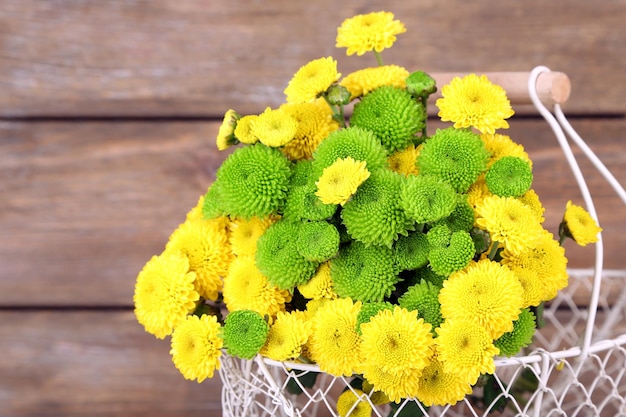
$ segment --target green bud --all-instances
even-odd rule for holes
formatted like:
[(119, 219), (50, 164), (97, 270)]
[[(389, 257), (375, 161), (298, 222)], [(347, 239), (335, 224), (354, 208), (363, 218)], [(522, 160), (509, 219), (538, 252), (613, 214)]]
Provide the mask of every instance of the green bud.
[(350, 102), (351, 94), (348, 89), (343, 86), (337, 84), (333, 84), (326, 92), (326, 97), (329, 104), (334, 105), (340, 105), (338, 106), (346, 105)]
[(428, 74), (422, 71), (417, 71), (410, 74), (406, 81), (407, 90), (412, 96), (417, 97), (421, 97), (426, 98), (432, 94), (437, 91), (436, 83), (435, 79)]

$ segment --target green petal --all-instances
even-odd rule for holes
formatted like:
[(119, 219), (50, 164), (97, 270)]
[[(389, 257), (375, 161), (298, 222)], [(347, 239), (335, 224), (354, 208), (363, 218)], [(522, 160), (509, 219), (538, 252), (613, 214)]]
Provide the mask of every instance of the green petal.
[(440, 309), (440, 305), (438, 297), (440, 288), (424, 279), (417, 284), (412, 286), (399, 298), (398, 303), (400, 306), (409, 310), (417, 310), (419, 316), (426, 322), (432, 324), (432, 332), (436, 328), (440, 326), (443, 321)]
[(509, 357), (518, 353), (523, 347), (527, 347), (531, 342), (536, 328), (535, 315), (528, 309), (523, 309), (518, 318), (514, 323), (514, 327), (512, 331), (504, 334), (498, 339), (494, 341), (494, 345), (500, 349), (500, 354)]

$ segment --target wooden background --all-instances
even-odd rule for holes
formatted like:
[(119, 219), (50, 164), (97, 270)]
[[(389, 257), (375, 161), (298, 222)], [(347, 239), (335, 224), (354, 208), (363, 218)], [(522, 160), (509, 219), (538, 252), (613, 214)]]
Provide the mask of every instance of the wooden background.
[[(248, 115), (283, 102), (283, 90), (293, 73), (309, 60), (333, 54), (343, 73), (375, 64), (373, 56), (349, 57), (333, 46), (337, 27), (343, 19), (357, 13), (390, 9), (406, 24), (408, 32), (399, 36), (396, 46), (383, 54), (386, 62), (431, 72), (527, 71), (540, 64), (570, 75), (573, 91), (565, 109), (575, 127), (621, 182), (626, 184), (626, 0), (532, 0), (511, 2), (448, 0), (399, 1), (169, 0), (4, 0), (0, 1), (0, 332), (0, 416), (220, 416), (220, 380), (200, 384), (185, 381), (171, 363), (168, 343), (147, 335), (133, 317), (132, 296), (136, 275), (146, 261), (161, 250), (168, 236), (209, 185), (224, 155), (216, 150), (214, 140), (222, 116), (229, 107)], [(535, 187), (547, 209), (546, 226), (554, 233), (567, 199), (582, 203), (559, 149), (545, 123), (530, 111), (512, 119), (510, 135), (525, 146), (535, 162)], [(583, 162), (598, 204), (598, 211), (606, 232), (607, 267), (625, 269), (626, 211), (599, 175)], [(593, 248), (579, 249), (567, 244), (572, 267), (589, 267)]]

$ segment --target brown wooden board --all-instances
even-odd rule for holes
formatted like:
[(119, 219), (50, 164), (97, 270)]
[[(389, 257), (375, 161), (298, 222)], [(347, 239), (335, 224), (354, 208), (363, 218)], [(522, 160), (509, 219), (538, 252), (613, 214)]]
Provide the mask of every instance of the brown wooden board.
[[(137, 273), (150, 257), (161, 252), (168, 237), (209, 186), (220, 163), (226, 155), (216, 150), (214, 140), (219, 122), (156, 123), (152, 122), (59, 122), (25, 123), (5, 122), (0, 125), (0, 232), (0, 306), (131, 306), (134, 283)], [(555, 234), (566, 203), (570, 198), (577, 204), (583, 203), (560, 149), (544, 121), (521, 118), (512, 120), (509, 135), (525, 146), (534, 162), (535, 187), (546, 209), (546, 228)], [(601, 177), (584, 161), (581, 165), (588, 178), (605, 233), (606, 268), (624, 268), (623, 249), (626, 245), (626, 209)], [(574, 119), (573, 124), (620, 181), (626, 185), (626, 150), (622, 145), (621, 139), (626, 128), (626, 119)], [(592, 267), (593, 246), (581, 248), (567, 241), (566, 245), (571, 267)], [(432, 130), (443, 124), (430, 124)]]
[(284, 101), (283, 91), (294, 72), (311, 59), (332, 55), (340, 61), (339, 68), (344, 75), (360, 67), (376, 65), (372, 55), (345, 57), (345, 49), (335, 49), (336, 28), (344, 19), (355, 14), (383, 10), (392, 11), (408, 28), (393, 48), (383, 53), (386, 62), (428, 72), (471, 71), (527, 71), (540, 64), (571, 75), (573, 91), (567, 110), (575, 114), (625, 114), (626, 83), (626, 9), (620, 0), (568, 0), (508, 2), (450, 0), (389, 3), (381, 0), (363, 2), (359, 0), (302, 2), (280, 0), (252, 1), (171, 0), (119, 2), (82, 2), (22, 0), (4, 0), (0, 5), (0, 117), (41, 116), (221, 116), (230, 106), (243, 113), (258, 113), (268, 106), (276, 106)]

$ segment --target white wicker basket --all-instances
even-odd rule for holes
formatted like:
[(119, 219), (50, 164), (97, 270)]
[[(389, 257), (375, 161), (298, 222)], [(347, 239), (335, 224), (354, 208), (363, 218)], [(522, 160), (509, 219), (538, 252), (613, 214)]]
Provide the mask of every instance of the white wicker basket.
[[(566, 416), (588, 417), (593, 416), (626, 416), (626, 270), (604, 270), (602, 264), (603, 252), (601, 239), (596, 245), (596, 261), (593, 270), (570, 270), (569, 286), (546, 306), (544, 312), (545, 327), (536, 333), (533, 346), (522, 356), (496, 359), (496, 371), (488, 386), (474, 388), (476, 392), (454, 406), (423, 408), (418, 402), (408, 399), (396, 407), (372, 405), (374, 416), (395, 416), (408, 406), (414, 411), (407, 415), (446, 416), (478, 416), (498, 412), (494, 415), (547, 417)], [(224, 417), (299, 416), (337, 416), (336, 405), (337, 396), (350, 385), (350, 379), (321, 373), (316, 365), (278, 362), (259, 356), (249, 362), (223, 354), (219, 373), (223, 382), (222, 401)], [(561, 146), (579, 184), (588, 211), (595, 218), (596, 214), (587, 186), (575, 160), (565, 132), (599, 170), (626, 204), (626, 192), (571, 127), (561, 110), (557, 99), (552, 111), (547, 110), (540, 98), (538, 77), (550, 71), (544, 67), (536, 67), (528, 77), (528, 97), (549, 124)], [(531, 389), (519, 390), (520, 384), (532, 384)], [(372, 402), (366, 393), (361, 400)], [(590, 302), (580, 304), (581, 296)], [(492, 399), (486, 404), (482, 398)]]

